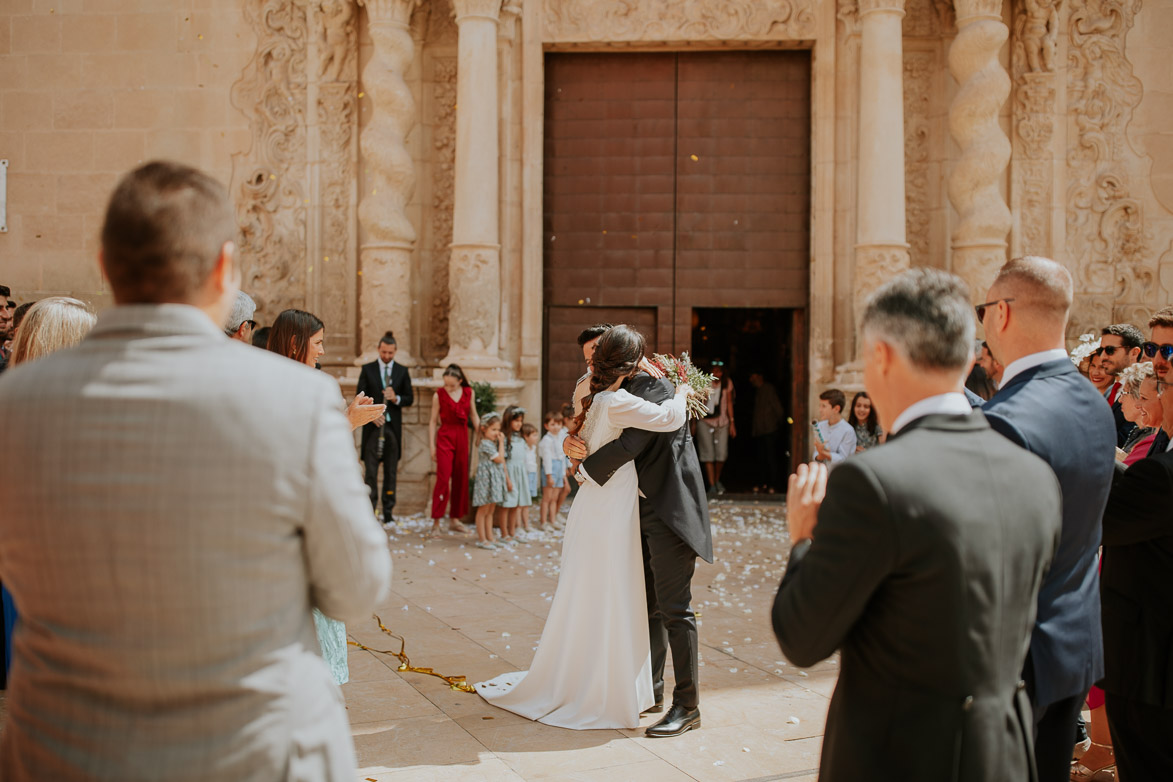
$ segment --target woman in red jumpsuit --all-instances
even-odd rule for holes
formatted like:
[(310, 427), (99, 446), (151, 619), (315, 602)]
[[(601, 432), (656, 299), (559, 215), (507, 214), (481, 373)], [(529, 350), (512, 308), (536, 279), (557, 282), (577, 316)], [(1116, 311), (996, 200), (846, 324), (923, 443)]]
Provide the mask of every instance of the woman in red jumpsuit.
[(468, 531), (460, 521), (469, 511), (469, 461), (470, 453), (468, 436), (470, 419), (474, 428), (479, 426), (479, 418), (476, 412), (475, 396), (461, 368), (451, 363), (442, 374), (443, 386), (436, 391), (432, 406), (429, 427), (429, 439), (432, 459), (436, 466), (436, 482), (433, 494), (431, 515), (433, 520), (432, 534), (439, 533), (441, 520), (449, 507), (450, 531), (464, 533)]

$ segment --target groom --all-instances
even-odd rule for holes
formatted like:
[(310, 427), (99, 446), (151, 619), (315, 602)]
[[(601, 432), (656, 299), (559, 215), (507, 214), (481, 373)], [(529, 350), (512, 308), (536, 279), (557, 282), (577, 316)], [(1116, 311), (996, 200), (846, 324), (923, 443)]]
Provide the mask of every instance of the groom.
[[(567, 437), (563, 450), (573, 459), (585, 459), (580, 469), (596, 483), (604, 485), (621, 466), (634, 459), (640, 488), (639, 512), (649, 619), (649, 637), (656, 705), (650, 711), (663, 709), (664, 675), (667, 651), (670, 647), (676, 683), (671, 707), (662, 719), (646, 730), (647, 737), (672, 737), (700, 727), (698, 680), (698, 633), (694, 614), (691, 608), (691, 584), (697, 556), (711, 563), (713, 554), (708, 508), (696, 453), (687, 422), (675, 432), (659, 433), (631, 428), (588, 457), (582, 439)], [(622, 385), (629, 393), (657, 404), (672, 398), (676, 389), (670, 381), (639, 373)]]

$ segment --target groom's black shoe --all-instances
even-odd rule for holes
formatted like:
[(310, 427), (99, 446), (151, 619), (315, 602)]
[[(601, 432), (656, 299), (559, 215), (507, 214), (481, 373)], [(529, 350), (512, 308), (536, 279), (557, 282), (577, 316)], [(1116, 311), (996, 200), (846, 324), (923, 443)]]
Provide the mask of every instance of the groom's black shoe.
[(650, 738), (670, 737), (676, 736), (701, 726), (699, 707), (689, 709), (674, 703), (664, 717), (646, 730), (645, 735)]
[(664, 711), (664, 702), (662, 697), (655, 701), (654, 705), (645, 710), (640, 714), (660, 713)]

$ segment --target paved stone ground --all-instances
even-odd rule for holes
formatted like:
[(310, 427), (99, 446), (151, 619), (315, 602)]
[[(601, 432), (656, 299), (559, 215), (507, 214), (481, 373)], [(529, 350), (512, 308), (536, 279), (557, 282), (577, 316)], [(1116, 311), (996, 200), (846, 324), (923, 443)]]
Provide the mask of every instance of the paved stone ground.
[[(694, 606), (700, 615), (702, 728), (673, 739), (649, 740), (638, 730), (575, 732), (534, 723), (485, 704), (478, 696), (455, 691), (436, 678), (396, 670), (397, 660), (355, 649), (350, 656), (351, 682), (344, 687), (359, 757), (360, 780), (399, 782), (410, 780), (605, 780), (655, 782), (674, 780), (814, 780), (828, 701), (838, 672), (834, 658), (806, 672), (784, 663), (770, 629), (769, 610), (787, 553), (781, 504), (712, 503), (717, 563), (700, 567), (694, 582)], [(471, 539), (447, 535), (429, 541), (421, 532), (431, 525), (421, 518), (407, 518), (391, 538), (396, 562), (395, 593), (380, 613), (385, 624), (404, 638), (413, 665), (466, 676), (470, 683), (529, 666), (556, 586), (561, 542), (558, 533), (544, 540), (521, 543), (514, 551), (488, 552), (471, 547)], [(374, 623), (347, 628), (352, 638), (377, 649), (398, 648)]]
[[(475, 695), (453, 690), (438, 678), (397, 670), (397, 659), (356, 649), (350, 651), (351, 682), (343, 686), (361, 768), (355, 782), (572, 780), (629, 782), (815, 780), (828, 701), (837, 675), (837, 660), (831, 659), (806, 672), (784, 663), (770, 629), (769, 611), (787, 551), (781, 504), (744, 504), (722, 501), (712, 503), (717, 563), (700, 565), (694, 583), (694, 607), (700, 615), (702, 728), (672, 739), (649, 740), (638, 730), (572, 731), (537, 724), (490, 706)], [(449, 535), (429, 540), (423, 533), (431, 524), (420, 516), (401, 519), (391, 536), (396, 568), (393, 595), (378, 611), (386, 626), (404, 637), (411, 664), (476, 681), (529, 666), (556, 586), (561, 542), (559, 533), (521, 544), (512, 551), (488, 552), (471, 547), (472, 539)], [(377, 649), (399, 649), (372, 621), (348, 627), (350, 638)]]

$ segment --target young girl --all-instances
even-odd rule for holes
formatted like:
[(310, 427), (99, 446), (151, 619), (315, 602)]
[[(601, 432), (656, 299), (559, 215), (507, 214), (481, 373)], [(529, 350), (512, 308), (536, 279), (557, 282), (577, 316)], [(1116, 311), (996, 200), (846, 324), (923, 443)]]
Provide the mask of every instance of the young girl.
[(548, 411), (543, 417), (543, 426), (546, 432), (539, 445), (542, 475), (542, 495), (539, 522), (541, 530), (547, 529), (547, 523), (552, 527), (556, 519), (557, 502), (566, 478), (566, 461), (561, 449), (563, 419), (561, 411)]
[(505, 459), (505, 437), (501, 429), (501, 416), (495, 412), (489, 412), (482, 418), (479, 430), (478, 462), (472, 499), (472, 503), (476, 510), (477, 547), (490, 550), (500, 548), (493, 540), (492, 526), (495, 507), (504, 497), (506, 479), (504, 467)]
[(528, 508), (530, 501), (528, 493), (528, 477), (525, 464), (525, 443), (521, 435), (521, 429), (524, 424), (525, 409), (511, 404), (504, 413), (501, 427), (507, 438), (505, 470), (506, 474), (506, 491), (497, 513), (501, 523), (504, 542), (508, 544), (514, 543), (516, 532), (520, 524), (522, 508)]
[[(539, 440), (538, 429), (532, 424), (526, 423), (522, 425), (521, 434), (525, 444), (525, 463), (528, 482), (527, 486), (531, 505), (538, 494), (538, 460), (537, 449)], [(529, 519), (531, 511), (527, 507), (522, 513), (521, 521), (523, 530), (528, 534), (530, 530)]]

